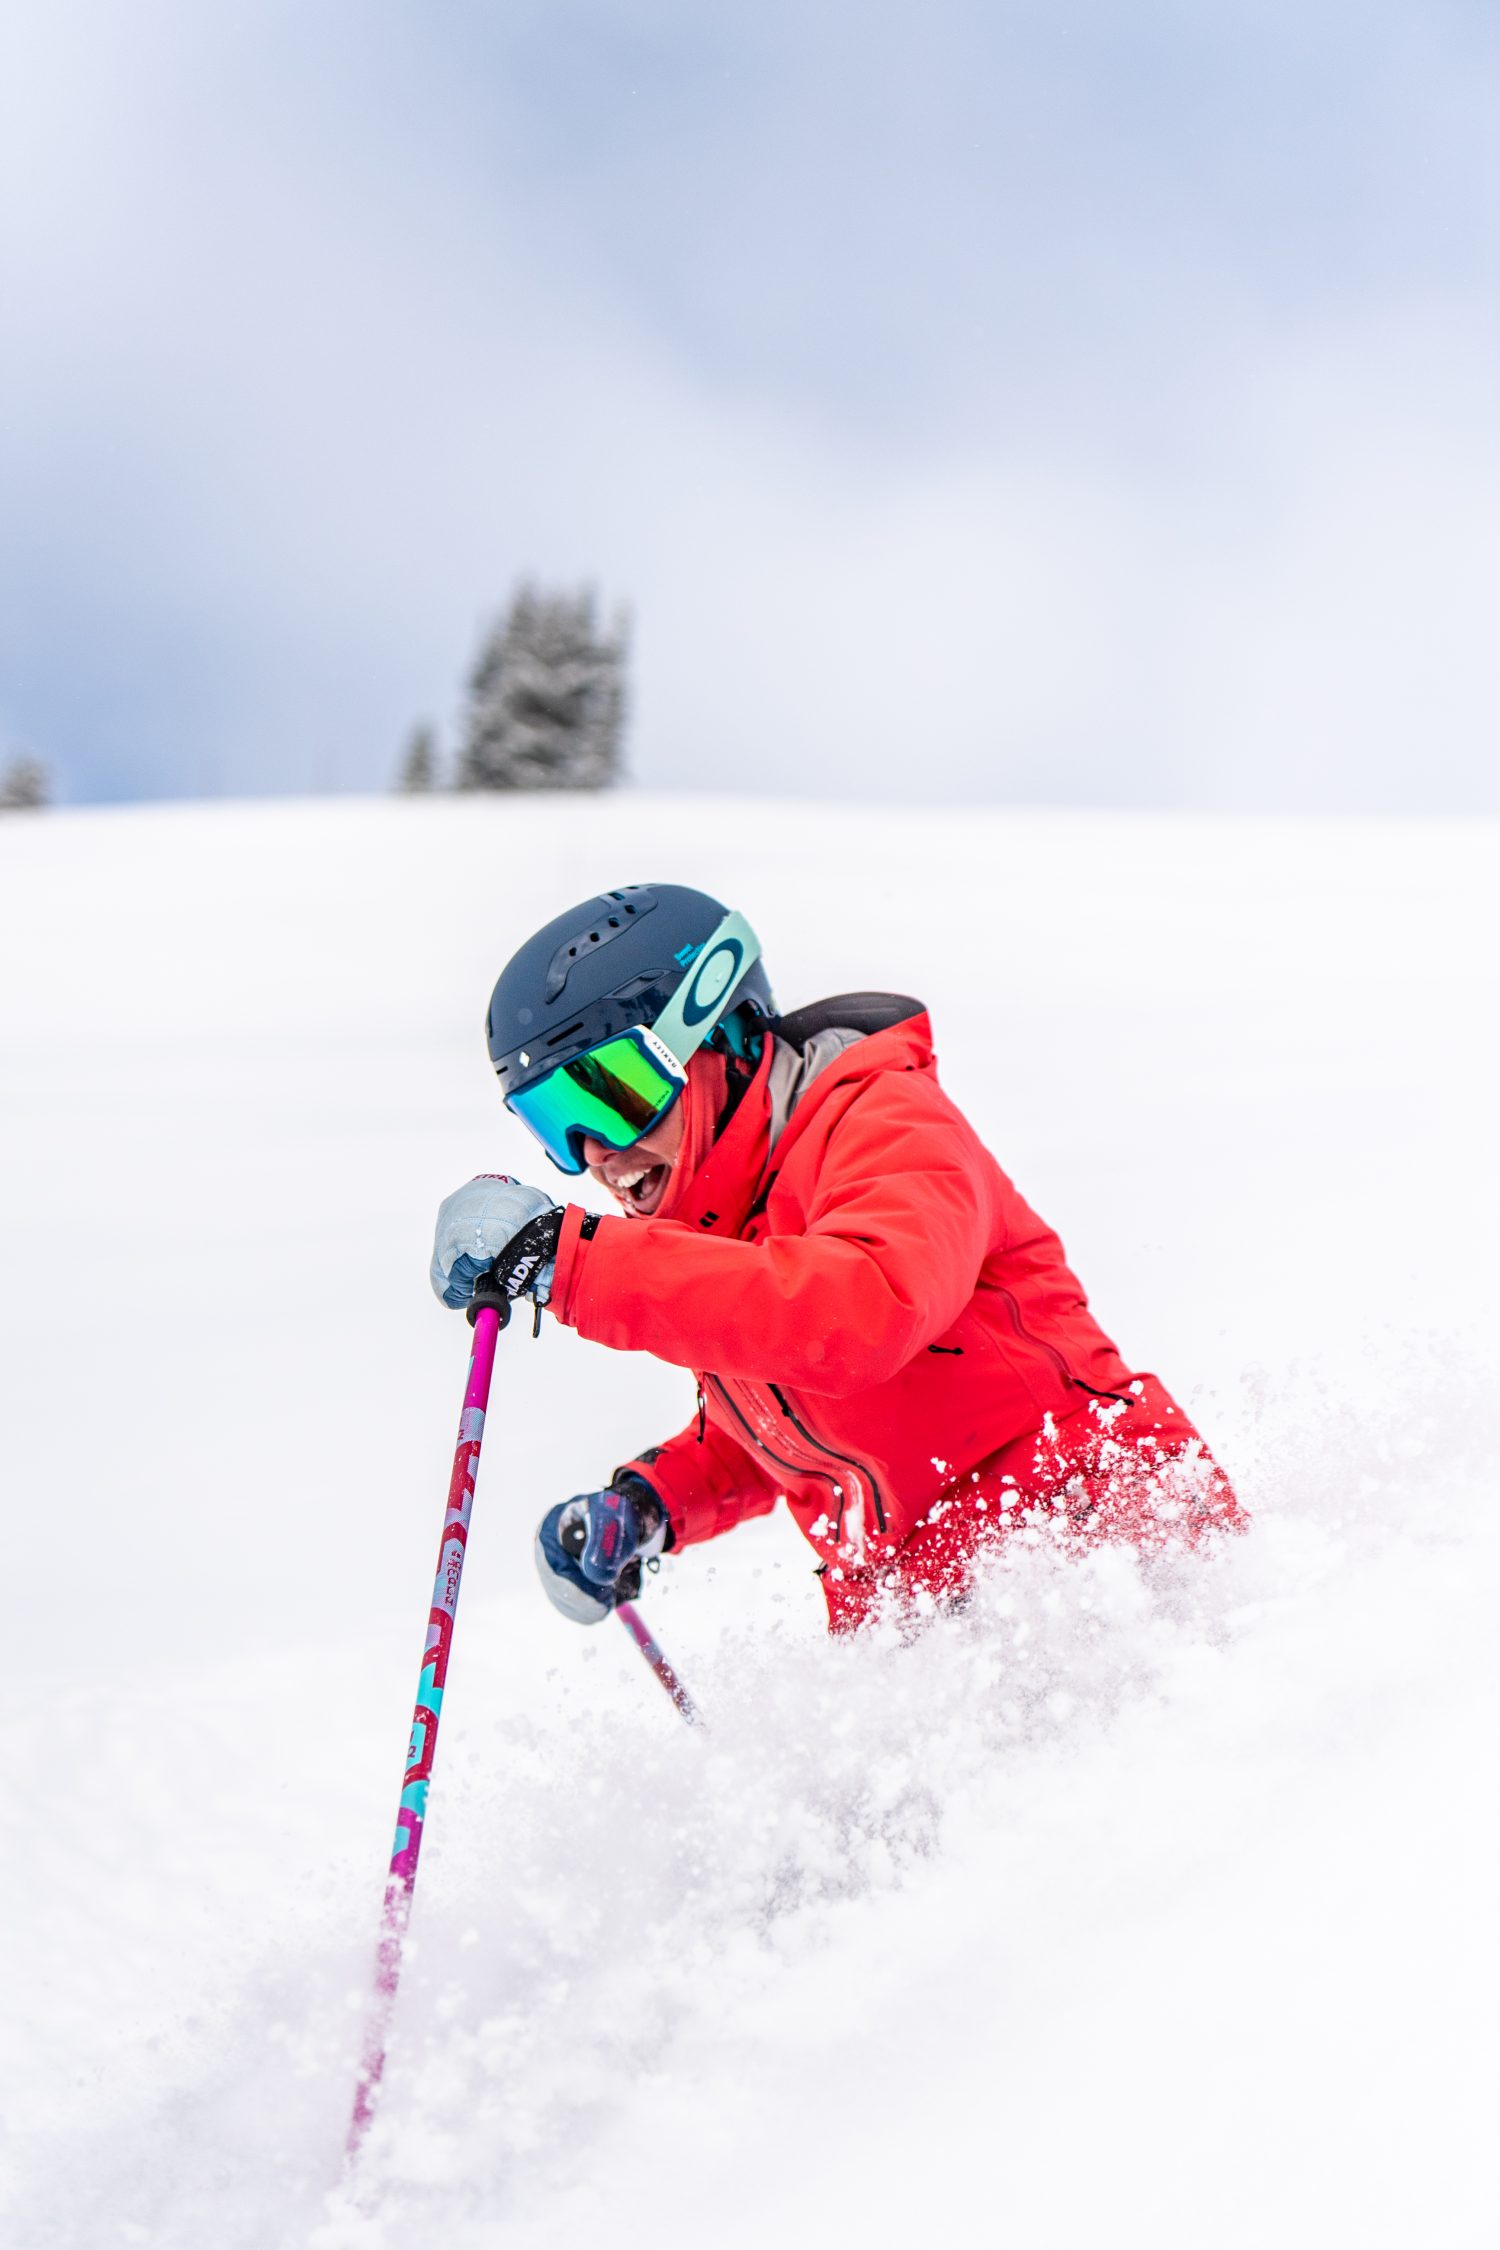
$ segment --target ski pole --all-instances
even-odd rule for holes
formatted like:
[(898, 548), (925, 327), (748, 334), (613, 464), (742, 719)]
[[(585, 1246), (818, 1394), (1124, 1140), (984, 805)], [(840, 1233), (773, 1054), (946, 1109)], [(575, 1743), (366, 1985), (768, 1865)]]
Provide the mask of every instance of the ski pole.
[(402, 1963), (403, 1944), (410, 1917), (421, 1842), (497, 1339), (511, 1308), (497, 1292), (486, 1299), (476, 1292), (472, 1347), (401, 1794), (376, 1956), (375, 1989), (346, 2144), (346, 2161), (353, 2165), (374, 2115)]
[(701, 1714), (647, 1625), (631, 1602), (619, 1599), (615, 1605), (616, 1612), (674, 1704), (688, 1725), (702, 1725)]

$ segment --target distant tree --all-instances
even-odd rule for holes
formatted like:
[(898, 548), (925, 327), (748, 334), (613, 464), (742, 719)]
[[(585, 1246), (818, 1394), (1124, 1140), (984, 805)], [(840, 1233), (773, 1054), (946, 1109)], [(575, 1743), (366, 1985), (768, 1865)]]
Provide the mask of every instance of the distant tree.
[(51, 794), (50, 774), (44, 763), (33, 757), (23, 755), (13, 758), (0, 774), (0, 812), (41, 808), (49, 802)]
[(420, 724), (410, 734), (398, 776), (397, 788), (400, 793), (424, 793), (432, 791), (437, 785), (435, 741), (434, 732), (430, 725)]
[(465, 789), (600, 789), (616, 783), (622, 772), (621, 746), (625, 709), (626, 623), (618, 614), (607, 633), (598, 625), (594, 592), (549, 593), (529, 583), (519, 587), (506, 613), (484, 638), (470, 676), (468, 708), (456, 784)]

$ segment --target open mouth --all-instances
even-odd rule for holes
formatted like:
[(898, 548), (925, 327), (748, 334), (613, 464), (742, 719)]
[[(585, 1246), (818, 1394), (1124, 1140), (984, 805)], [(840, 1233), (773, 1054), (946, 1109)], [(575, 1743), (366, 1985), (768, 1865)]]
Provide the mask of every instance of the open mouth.
[(669, 1179), (671, 1167), (664, 1163), (655, 1163), (619, 1175), (607, 1182), (628, 1215), (648, 1216), (657, 1208)]

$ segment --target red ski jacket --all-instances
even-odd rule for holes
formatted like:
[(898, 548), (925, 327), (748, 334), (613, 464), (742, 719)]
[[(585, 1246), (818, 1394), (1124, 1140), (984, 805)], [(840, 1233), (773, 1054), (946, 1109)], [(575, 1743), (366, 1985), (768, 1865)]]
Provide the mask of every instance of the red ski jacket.
[(781, 1026), (797, 1043), (769, 1039), (752, 1085), (668, 1218), (590, 1217), (570, 1206), (562, 1229), (551, 1310), (582, 1335), (618, 1349), (643, 1350), (698, 1373), (699, 1417), (682, 1433), (627, 1465), (661, 1494), (678, 1547), (711, 1537), (787, 1498), (797, 1523), (825, 1562), (869, 1566), (902, 1544), (950, 1482), (1019, 1437), (1098, 1398), (1125, 1396), (1132, 1374), (1093, 1319), (1056, 1235), (1034, 1214), (938, 1083), (928, 1017), (917, 1001), (858, 994), (805, 1010)]

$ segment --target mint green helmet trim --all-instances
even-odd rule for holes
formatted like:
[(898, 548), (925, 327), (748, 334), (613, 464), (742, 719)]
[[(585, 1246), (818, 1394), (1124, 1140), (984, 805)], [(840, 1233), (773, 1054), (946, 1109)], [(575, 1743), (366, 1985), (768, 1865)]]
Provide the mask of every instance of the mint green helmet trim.
[(761, 947), (755, 933), (743, 916), (731, 909), (694, 956), (684, 978), (650, 1028), (685, 1069), (691, 1055), (709, 1038), (725, 1011), (727, 1001), (748, 970), (761, 958)]

